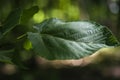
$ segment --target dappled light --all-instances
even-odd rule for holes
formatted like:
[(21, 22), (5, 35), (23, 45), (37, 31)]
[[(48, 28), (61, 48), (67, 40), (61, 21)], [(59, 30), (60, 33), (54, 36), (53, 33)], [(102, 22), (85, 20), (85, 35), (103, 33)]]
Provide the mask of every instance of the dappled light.
[(39, 23), (43, 21), (45, 19), (45, 15), (43, 11), (41, 10), (37, 12), (33, 17), (33, 19), (35, 23)]

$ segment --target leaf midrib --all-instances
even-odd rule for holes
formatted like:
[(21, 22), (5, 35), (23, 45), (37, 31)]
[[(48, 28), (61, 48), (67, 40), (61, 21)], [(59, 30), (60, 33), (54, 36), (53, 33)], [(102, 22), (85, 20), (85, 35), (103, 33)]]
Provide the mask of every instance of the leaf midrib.
[[(81, 43), (92, 44), (103, 44), (103, 43), (99, 43), (87, 42), (81, 42), (73, 40), (65, 39), (60, 37), (47, 34), (41, 34), (41, 37), (46, 36), (51, 36), (55, 38), (60, 38), (58, 39), (66, 40), (72, 42), (74, 42), (79, 43), (77, 42)], [(44, 42), (44, 41), (43, 40), (43, 42)], [(104, 45), (105, 45), (106, 44), (104, 44)]]

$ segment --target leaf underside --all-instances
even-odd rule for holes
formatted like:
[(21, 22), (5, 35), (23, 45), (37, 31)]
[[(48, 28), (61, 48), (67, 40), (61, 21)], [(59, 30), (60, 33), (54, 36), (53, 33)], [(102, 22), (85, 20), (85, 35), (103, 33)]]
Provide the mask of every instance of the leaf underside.
[(112, 47), (118, 44), (119, 43), (115, 37), (113, 35), (109, 29), (108, 29), (104, 26), (102, 26), (94, 22), (85, 21), (69, 22), (65, 22), (58, 19), (56, 19), (52, 18), (54, 19), (49, 19), (44, 21), (41, 23), (34, 26), (34, 28), (38, 31), (34, 33), (32, 32), (28, 32), (28, 38), (31, 42), (34, 50), (37, 54), (47, 59), (52, 60), (56, 60), (75, 59), (79, 59), (92, 54), (98, 50), (104, 47)]

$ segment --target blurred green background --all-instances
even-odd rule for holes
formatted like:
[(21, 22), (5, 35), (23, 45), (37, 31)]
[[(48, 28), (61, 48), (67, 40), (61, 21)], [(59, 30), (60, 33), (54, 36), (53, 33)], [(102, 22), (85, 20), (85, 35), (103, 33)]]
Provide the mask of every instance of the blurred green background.
[[(117, 70), (118, 72), (117, 76), (114, 74), (108, 74), (111, 69), (115, 70), (114, 69), (114, 67), (111, 67), (109, 71), (103, 70), (103, 69), (99, 71), (99, 69), (84, 67), (86, 68), (81, 68), (61, 69), (56, 69), (50, 68), (44, 69), (39, 67), (34, 63), (34, 59), (30, 59), (31, 55), (30, 54), (31, 52), (24, 50), (21, 48), (29, 49), (28, 47), (30, 46), (29, 41), (28, 41), (25, 39), (19, 41), (21, 44), (22, 45), (16, 44), (15, 39), (22, 35), (24, 35), (27, 31), (31, 31), (32, 29), (33, 24), (36, 24), (41, 22), (46, 19), (51, 18), (57, 18), (62, 19), (66, 21), (70, 21), (87, 20), (91, 20), (103, 25), (104, 25), (110, 28), (113, 33), (114, 33), (116, 37), (120, 39), (120, 0), (0, 0), (0, 26), (2, 25), (7, 17), (11, 11), (17, 8), (29, 9), (30, 8), (33, 6), (37, 6), (39, 7), (39, 11), (31, 18), (29, 22), (22, 24), (14, 28), (12, 32), (7, 35), (7, 40), (3, 40), (2, 42), (13, 43), (16, 45), (18, 45), (21, 47), (20, 51), (18, 48), (19, 56), (20, 54), (20, 59), (24, 62), (26, 59), (29, 69), (15, 69), (17, 68), (13, 65), (5, 64), (1, 63), (0, 70), (0, 80), (107, 80), (107, 79), (111, 80), (115, 80), (120, 79), (120, 67), (117, 66)], [(0, 44), (1, 46), (1, 42)]]
[(62, 19), (67, 21), (84, 20), (91, 20), (99, 23), (109, 27), (115, 34), (115, 35), (119, 37), (119, 33), (120, 29), (119, 27), (120, 25), (119, 21), (120, 17), (120, 12), (119, 8), (120, 2), (119, 0), (0, 0), (0, 23), (2, 23), (10, 12), (12, 10), (16, 8), (21, 7), (26, 9), (36, 5), (39, 6), (39, 11), (33, 17), (34, 24), (35, 23), (39, 23), (48, 18), (54, 17)]

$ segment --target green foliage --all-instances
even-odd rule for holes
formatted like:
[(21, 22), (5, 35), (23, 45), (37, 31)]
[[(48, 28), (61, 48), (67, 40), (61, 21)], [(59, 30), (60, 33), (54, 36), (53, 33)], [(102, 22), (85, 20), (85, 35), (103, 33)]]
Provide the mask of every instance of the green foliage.
[(33, 6), (35, 7), (31, 7), (30, 9), (26, 9), (24, 10), (20, 8), (18, 8), (14, 10), (8, 15), (7, 19), (6, 19), (1, 27), (0, 33), (0, 37), (4, 36), (5, 35), (9, 32), (14, 28), (17, 26), (15, 25), (22, 24), (26, 24), (38, 10), (39, 10), (37, 6)]
[(104, 47), (108, 47), (117, 45), (119, 43), (117, 40), (107, 28), (98, 24), (88, 21), (83, 21), (69, 22), (65, 22), (58, 19), (49, 19), (42, 22), (42, 23), (35, 26), (35, 29), (37, 29), (37, 32), (35, 33), (29, 32), (28, 34), (28, 38), (32, 43), (34, 51), (39, 55), (48, 59), (56, 60), (57, 59), (79, 59), (92, 54), (98, 50)]
[[(26, 9), (18, 8), (12, 11), (8, 16), (1, 27), (0, 28), (1, 28), (0, 31), (0, 62), (12, 63), (13, 60), (14, 62), (13, 58), (14, 60), (14, 56), (17, 55), (12, 53), (18, 53), (16, 54), (20, 56), (19, 54), (19, 50), (23, 51), (21, 50), (21, 46), (22, 44), (23, 45), (24, 40), (21, 45), (21, 42), (21, 36), (18, 37), (18, 38), (12, 35), (12, 33), (14, 29), (22, 24), (22, 25), (26, 25), (30, 20), (34, 14), (38, 11), (38, 7), (36, 6), (31, 7), (30, 9)], [(28, 49), (28, 40), (26, 44), (25, 42), (24, 48)], [(18, 31), (17, 33), (19, 33)], [(23, 35), (22, 37), (24, 37)]]
[(0, 62), (8, 63), (12, 63), (12, 58), (14, 54), (14, 50), (12, 49), (10, 50), (0, 50)]
[[(94, 22), (88, 21), (81, 21), (67, 22), (54, 18), (50, 19), (46, 19), (46, 20), (38, 24), (33, 27), (35, 29), (31, 30), (27, 29), (25, 32), (23, 27), (30, 27), (30, 20), (31, 22), (33, 16), (34, 16), (39, 13), (41, 13), (42, 10), (38, 10), (40, 9), (36, 6), (34, 6), (32, 7), (28, 9), (18, 8), (12, 11), (8, 16), (0, 28), (0, 38), (1, 36), (0, 43), (0, 51), (1, 55), (0, 56), (0, 60), (1, 62), (5, 62), (12, 63), (11, 61), (18, 63), (20, 62), (20, 64), (25, 60), (30, 59), (32, 56), (31, 48), (33, 48), (35, 53), (38, 53), (34, 55), (36, 56), (37, 55), (47, 58), (45, 59), (56, 60), (75, 59), (79, 59), (90, 55), (102, 48), (108, 47), (112, 47), (118, 45), (119, 43), (118, 41), (109, 29), (104, 26), (98, 24)], [(21, 31), (19, 30), (18, 29), (19, 32), (16, 31), (19, 26), (21, 30), (22, 28), (22, 35), (16, 35)], [(26, 37), (26, 32), (28, 32), (28, 37)], [(13, 57), (15, 58), (11, 58), (11, 54), (15, 56)], [(28, 59), (29, 52), (31, 53)], [(60, 9), (63, 9), (61, 5)], [(69, 13), (71, 15), (71, 19), (72, 19), (72, 15)], [(15, 55), (12, 53), (17, 53)], [(16, 32), (18, 33), (15, 34), (15, 31)], [(69, 4), (68, 4), (69, 6), (71, 5)]]
[(0, 36), (4, 36), (5, 35), (10, 31), (18, 24), (19, 24), (19, 21), (21, 16), (22, 10), (19, 8), (15, 10), (10, 13), (7, 18), (4, 22), (1, 28), (3, 29), (1, 29), (1, 33), (2, 35)]
[(29, 9), (24, 10), (21, 18), (20, 23), (23, 24), (27, 23), (32, 17), (35, 13), (37, 13), (39, 9), (38, 6), (33, 6), (35, 7), (32, 7)]
[[(99, 79), (98, 73), (96, 77), (93, 73), (96, 72), (96, 66), (93, 67), (93, 71), (91, 71), (91, 67), (84, 67), (87, 69), (80, 68), (76, 70), (72, 68), (68, 69), (60, 69), (60, 72), (54, 72), (54, 69), (50, 70), (45, 68), (51, 67), (60, 68), (64, 66), (66, 67), (73, 66), (83, 66), (91, 62), (97, 63), (100, 68), (103, 68), (102, 72), (100, 72), (102, 70), (97, 70), (100, 74), (101, 79), (104, 79), (104, 76), (101, 76), (102, 73), (108, 77), (107, 73), (103, 71), (107, 70), (98, 62), (104, 59), (109, 59), (103, 64), (106, 64), (108, 69), (109, 64), (109, 60), (116, 65), (120, 60), (120, 44), (112, 33), (114, 33), (119, 39), (120, 35), (119, 33), (120, 31), (120, 22), (119, 24), (120, 18), (120, 0), (109, 0), (111, 1), (105, 0), (0, 0), (0, 75), (0, 80), (39, 80), (59, 80), (64, 79), (69, 80), (74, 78), (75, 79), (84, 80), (82, 79), (94, 80)], [(111, 31), (102, 25), (107, 25), (112, 31)], [(41, 56), (45, 58), (51, 60), (44, 60)], [(72, 21), (70, 22), (66, 22), (61, 20)], [(48, 19), (50, 18), (59, 18), (57, 19)], [(79, 21), (81, 20), (90, 20), (88, 21)], [(11, 62), (11, 66), (7, 65)], [(79, 78), (75, 75), (79, 74)], [(98, 23), (95, 23), (90, 21), (94, 21)], [(41, 69), (42, 66), (45, 69)], [(112, 76), (110, 74), (110, 80)], [(37, 25), (32, 25), (37, 23)], [(71, 74), (71, 70), (72, 72), (74, 74)], [(95, 79), (90, 79), (94, 77)], [(108, 78), (104, 80), (109, 80)], [(72, 75), (72, 78), (69, 76)], [(81, 60), (83, 61), (81, 64)], [(101, 25), (98, 24), (99, 22)], [(40, 65), (40, 67), (37, 66)]]

